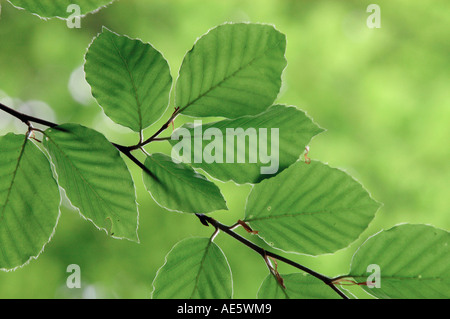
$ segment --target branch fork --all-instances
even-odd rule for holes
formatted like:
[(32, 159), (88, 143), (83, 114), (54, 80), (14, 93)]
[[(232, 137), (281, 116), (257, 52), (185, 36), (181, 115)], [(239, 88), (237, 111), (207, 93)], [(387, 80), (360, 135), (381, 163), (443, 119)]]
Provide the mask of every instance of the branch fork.
[[(266, 250), (243, 237), (233, 231), (234, 228), (241, 226), (250, 234), (256, 234), (259, 232), (254, 230), (247, 224), (241, 220), (232, 226), (227, 226), (208, 216), (203, 214), (195, 214), (203, 225), (207, 226), (211, 225), (215, 227), (215, 231), (211, 237), (212, 241), (217, 235), (221, 231), (227, 234), (256, 252), (263, 258), (271, 273), (275, 277), (282, 288), (285, 289), (284, 281), (277, 269), (278, 265), (277, 260), (290, 265), (315, 277), (323, 282), (336, 292), (340, 296), (344, 299), (349, 298), (339, 290), (335, 285), (342, 285), (346, 280), (341, 277), (331, 278), (327, 277), (289, 259)], [(143, 141), (142, 132), (140, 134), (140, 139), (139, 143), (133, 146), (127, 146), (111, 143), (116, 149), (127, 157), (150, 176), (155, 177), (149, 169), (134, 156), (131, 152), (137, 149), (143, 149), (143, 147), (153, 141), (168, 139), (157, 137), (171, 125), (182, 110), (178, 106), (167, 121), (149, 138)], [(1, 103), (0, 104), (0, 109), (18, 119), (28, 126), (27, 136), (40, 142), (34, 135), (34, 131), (44, 132), (33, 127), (32, 123), (40, 124), (48, 127), (55, 128), (58, 124), (24, 114), (13, 109)], [(309, 150), (307, 147), (305, 155), (306, 162), (308, 162), (307, 154)], [(272, 264), (272, 261), (275, 265), (275, 268)]]

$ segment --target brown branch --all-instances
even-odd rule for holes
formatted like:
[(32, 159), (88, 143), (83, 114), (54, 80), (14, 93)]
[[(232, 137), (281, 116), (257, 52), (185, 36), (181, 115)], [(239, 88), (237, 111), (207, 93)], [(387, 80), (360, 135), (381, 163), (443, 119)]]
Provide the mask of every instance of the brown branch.
[(231, 230), (232, 227), (227, 226), (210, 217), (203, 214), (196, 214), (202, 224), (206, 225), (209, 224), (229, 235), (240, 242), (253, 250), (259, 254), (265, 261), (267, 264), (266, 258), (269, 257), (276, 259), (290, 265), (307, 273), (311, 275), (320, 280), (332, 289), (341, 297), (344, 299), (350, 299), (336, 287), (333, 282), (334, 279), (323, 275), (313, 270), (291, 260), (266, 250), (243, 237)]
[[(215, 227), (216, 231), (220, 230), (227, 234), (253, 250), (262, 256), (268, 266), (270, 271), (276, 278), (280, 285), (285, 289), (283, 281), (276, 268), (273, 268), (268, 261), (269, 259), (278, 260), (290, 265), (307, 273), (322, 281), (332, 289), (345, 300), (349, 298), (339, 290), (335, 285), (339, 277), (335, 278), (330, 278), (304, 266), (284, 257), (268, 251), (246, 239), (233, 231), (232, 228), (239, 225), (243, 226), (249, 233), (258, 233), (250, 229), (250, 228), (245, 222), (240, 221), (232, 227), (227, 226), (204, 214), (196, 214), (202, 224), (206, 226), (210, 224)], [(164, 123), (162, 127), (149, 138), (142, 142), (142, 135), (138, 144), (133, 146), (125, 146), (110, 142), (116, 149), (127, 157), (140, 168), (149, 175), (156, 179), (153, 173), (130, 152), (138, 149), (153, 141), (162, 140), (166, 140), (166, 138), (158, 138), (159, 134), (168, 128), (180, 112), (180, 108), (176, 108), (168, 121)], [(1, 103), (0, 104), (0, 109), (25, 123), (28, 127), (28, 132), (35, 130), (30, 123), (36, 123), (53, 128), (57, 128), (58, 124), (24, 114), (13, 109)], [(212, 235), (215, 236), (216, 232)]]

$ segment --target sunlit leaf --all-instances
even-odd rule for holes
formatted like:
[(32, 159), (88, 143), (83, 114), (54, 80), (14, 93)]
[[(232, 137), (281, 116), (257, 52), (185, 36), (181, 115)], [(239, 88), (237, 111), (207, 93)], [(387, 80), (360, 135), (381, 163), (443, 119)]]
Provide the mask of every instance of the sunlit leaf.
[(64, 188), (68, 197), (73, 205), (79, 210), (82, 215), (93, 222), (97, 227), (106, 231), (112, 236), (118, 238), (126, 238), (134, 241), (138, 241), (137, 234), (138, 214), (134, 184), (127, 167), (116, 148), (100, 133), (77, 124), (65, 124), (57, 127), (47, 129), (44, 133), (44, 144), (50, 155), (56, 171), (59, 185)]
[(175, 163), (170, 156), (159, 153), (154, 153), (145, 160), (145, 165), (153, 175), (143, 172), (143, 177), (145, 185), (147, 189), (158, 204), (168, 209), (182, 212), (193, 213), (206, 213), (222, 209), (227, 209), (226, 203), (219, 189), (215, 184), (196, 172), (189, 166), (183, 163)]
[(169, 97), (172, 81), (168, 64), (160, 52), (150, 45), (139, 40), (119, 35), (104, 27), (102, 32), (94, 40), (87, 51), (85, 65), (86, 79), (92, 89), (92, 93), (108, 117), (117, 123), (130, 128), (138, 133), (158, 120), (168, 107)]
[[(181, 143), (189, 145), (190, 151), (183, 151), (179, 158), (190, 163), (193, 167), (202, 169), (213, 177), (223, 181), (232, 180), (239, 184), (248, 183), (256, 183), (266, 178), (276, 175), (297, 161), (312, 137), (323, 131), (303, 112), (293, 107), (281, 105), (274, 105), (261, 114), (199, 125), (186, 125), (173, 133), (170, 142), (173, 146)], [(191, 142), (183, 140), (190, 137)], [(176, 151), (176, 156), (180, 152)]]
[(371, 237), (358, 249), (353, 257), (349, 276), (353, 277), (369, 293), (378, 298), (421, 299), (434, 299), (441, 298), (446, 299), (450, 298), (450, 232), (426, 225), (417, 225), (403, 224), (381, 232)]
[(328, 253), (344, 248), (357, 239), (362, 232), (367, 228), (379, 207), (379, 203), (373, 200), (365, 189), (349, 175), (342, 171), (317, 161), (313, 161), (309, 164), (299, 161), (275, 177), (265, 180), (254, 186), (248, 198), (245, 216), (245, 220), (268, 243), (279, 249), (313, 255)]
[(97, 10), (113, 2), (115, 0), (8, 0), (16, 7), (24, 9), (32, 13), (34, 13), (42, 17), (46, 17), (50, 18), (55, 17), (66, 18), (74, 12), (68, 9), (70, 5), (75, 5), (79, 6), (80, 14), (83, 15)]
[(180, 69), (176, 90), (176, 105), (182, 108), (182, 113), (187, 115), (204, 117), (211, 116), (220, 116), (228, 118), (234, 118), (246, 115), (254, 115), (263, 111), (273, 104), (280, 90), (281, 84), (281, 74), (286, 65), (285, 53), (286, 43), (285, 36), (270, 25), (252, 24), (238, 23), (240, 24), (224, 24), (212, 29), (198, 40), (193, 47), (186, 55)]
[(11, 269), (22, 265), (32, 258), (36, 258), (50, 239), (56, 226), (59, 215), (60, 196), (58, 187), (52, 173), (49, 161), (43, 153), (24, 135), (8, 134), (0, 138), (0, 269)]
[(219, 247), (208, 238), (190, 238), (181, 241), (175, 245), (166, 257), (165, 264), (159, 269), (153, 283), (154, 291), (153, 289), (152, 298), (157, 299), (224, 299), (232, 297), (232, 282), (231, 271), (225, 256)]

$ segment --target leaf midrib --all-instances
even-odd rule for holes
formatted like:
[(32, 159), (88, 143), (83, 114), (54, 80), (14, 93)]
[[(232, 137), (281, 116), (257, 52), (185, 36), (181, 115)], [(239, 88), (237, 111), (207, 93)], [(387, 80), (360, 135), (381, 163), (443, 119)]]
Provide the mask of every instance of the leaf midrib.
[(113, 37), (111, 36), (109, 37), (113, 45), (116, 50), (118, 55), (122, 61), (125, 67), (130, 78), (131, 83), (134, 91), (134, 96), (138, 107), (139, 127), (140, 132), (142, 129), (142, 115), (141, 110), (142, 108), (140, 100), (137, 91), (137, 89), (133, 75), (126, 60), (123, 56), (120, 50), (115, 42)]
[(2, 208), (2, 210), (0, 216), (0, 221), (2, 221), (3, 220), (6, 207), (9, 201), (11, 192), (14, 185), (17, 173), (19, 169), (20, 163), (23, 156), (26, 144), (28, 140), (28, 139), (25, 135), (25, 139), (22, 145), (22, 147), (14, 170), (10, 185), (6, 196), (6, 200)]
[(199, 278), (202, 271), (204, 262), (206, 258), (208, 251), (211, 245), (211, 240), (208, 240), (208, 243), (203, 254), (200, 264), (199, 269), (196, 276), (195, 281), (194, 287), (189, 299), (192, 299), (197, 289)]
[(301, 216), (308, 216), (327, 213), (332, 214), (336, 212), (334, 211), (338, 211), (340, 212), (345, 211), (356, 210), (368, 207), (371, 205), (369, 204), (365, 204), (358, 206), (352, 207), (346, 208), (348, 207), (341, 207), (331, 210), (326, 210), (311, 212), (288, 213), (279, 214), (275, 215), (269, 215), (245, 219), (245, 221), (254, 221), (270, 219), (287, 218), (295, 218)]

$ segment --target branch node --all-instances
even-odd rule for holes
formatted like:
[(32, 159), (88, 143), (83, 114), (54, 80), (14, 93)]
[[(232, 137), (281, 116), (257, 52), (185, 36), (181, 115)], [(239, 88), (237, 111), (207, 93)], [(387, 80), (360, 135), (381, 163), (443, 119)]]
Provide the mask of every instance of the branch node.
[[(278, 265), (275, 258), (268, 256), (267, 255), (264, 250), (264, 259), (271, 273), (275, 278), (279, 284), (283, 289), (286, 289), (286, 287), (284, 283), (284, 279), (282, 277), (279, 273), (277, 269)], [(275, 267), (272, 266), (271, 259), (275, 265)]]
[(311, 159), (308, 156), (309, 150), (309, 146), (306, 146), (305, 149), (305, 155), (304, 153), (305, 162), (306, 164), (310, 164), (311, 163)]
[(258, 231), (252, 229), (246, 222), (239, 219), (237, 223), (236, 224), (232, 226), (234, 228), (239, 226), (239, 225), (243, 227), (248, 233), (253, 234), (258, 234)]
[(209, 224), (205, 215), (203, 214), (196, 213), (195, 215), (199, 218), (200, 222), (205, 226), (209, 227)]

